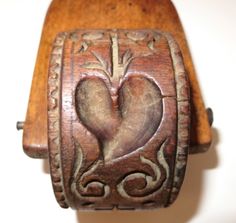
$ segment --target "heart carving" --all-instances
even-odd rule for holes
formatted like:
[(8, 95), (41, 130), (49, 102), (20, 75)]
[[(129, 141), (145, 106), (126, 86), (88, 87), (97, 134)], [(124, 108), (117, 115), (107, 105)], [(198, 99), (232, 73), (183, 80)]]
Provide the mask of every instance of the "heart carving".
[(110, 161), (128, 154), (145, 145), (154, 134), (159, 126), (163, 115), (163, 105), (161, 92), (158, 86), (154, 82), (143, 76), (129, 76), (123, 83), (115, 96), (111, 94), (109, 89), (103, 80), (98, 77), (88, 77), (80, 81), (76, 89), (75, 95), (76, 105), (76, 111), (83, 125), (96, 136), (100, 143), (103, 156), (105, 161)]

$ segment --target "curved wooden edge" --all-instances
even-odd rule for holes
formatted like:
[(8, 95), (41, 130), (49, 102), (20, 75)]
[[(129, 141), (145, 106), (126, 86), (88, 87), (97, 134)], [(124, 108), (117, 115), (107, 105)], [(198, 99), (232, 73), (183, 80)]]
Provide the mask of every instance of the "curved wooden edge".
[(177, 13), (171, 1), (167, 0), (141, 0), (133, 1), (125, 0), (121, 1), (117, 0), (94, 0), (88, 1), (76, 0), (66, 0), (62, 1), (58, 0), (54, 0), (51, 4), (46, 17), (44, 25), (39, 49), (33, 78), (24, 129), (23, 142), (23, 146), (26, 153), (32, 157), (47, 157), (48, 153), (47, 118), (47, 77), (51, 47), (55, 37), (59, 32), (77, 29), (109, 29), (113, 28), (124, 29), (159, 29), (166, 32), (170, 32), (177, 41), (183, 54), (185, 66), (188, 73), (191, 87), (192, 109), (193, 118), (192, 123), (191, 140), (190, 144), (192, 147), (210, 145), (211, 141), (211, 130), (203, 100), (200, 90), (193, 64), (185, 36), (182, 26)]

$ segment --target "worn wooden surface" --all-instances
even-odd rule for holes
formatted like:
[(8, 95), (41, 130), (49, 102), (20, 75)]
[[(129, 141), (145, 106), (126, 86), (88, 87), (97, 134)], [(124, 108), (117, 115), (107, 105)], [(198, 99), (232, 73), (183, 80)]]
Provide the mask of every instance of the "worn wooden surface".
[(78, 0), (54, 0), (51, 5), (47, 14), (44, 26), (33, 78), (31, 91), (24, 128), (23, 144), (25, 152), (32, 157), (47, 157), (48, 144), (47, 141), (47, 76), (49, 64), (49, 56), (52, 44), (55, 37), (59, 32), (81, 28), (79, 29), (104, 28), (138, 29), (142, 28), (149, 29), (153, 28), (172, 33), (174, 37), (177, 41), (183, 54), (185, 64), (190, 80), (192, 104), (193, 122), (192, 120), (191, 146), (208, 146), (211, 141), (210, 127), (194, 69), (193, 65), (182, 27), (175, 9), (170, 1), (166, 0), (138, 0), (134, 1), (126, 0), (121, 1), (117, 0), (92, 0), (88, 1)]
[(53, 184), (56, 197), (62, 207), (70, 206), (76, 209), (141, 209), (163, 207), (170, 205), (176, 198), (183, 182), (189, 148), (190, 120), (190, 104), (189, 83), (179, 48), (172, 36), (157, 30), (116, 30), (81, 30), (69, 33), (63, 33), (59, 34), (53, 46), (50, 60), (48, 82), (48, 126), (50, 165)]

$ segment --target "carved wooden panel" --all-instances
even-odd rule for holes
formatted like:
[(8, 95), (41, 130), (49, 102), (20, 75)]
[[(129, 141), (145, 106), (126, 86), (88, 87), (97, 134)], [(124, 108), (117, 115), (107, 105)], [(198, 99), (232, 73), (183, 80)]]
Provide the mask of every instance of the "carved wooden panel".
[(188, 83), (180, 51), (174, 39), (168, 34), (153, 30), (79, 30), (74, 32), (59, 34), (55, 41), (51, 56), (48, 81), (48, 128), (51, 171), (54, 189), (58, 201), (62, 207), (70, 206), (77, 209), (130, 209), (151, 208), (167, 206), (175, 200), (182, 183), (187, 159), (188, 149), (190, 116)]

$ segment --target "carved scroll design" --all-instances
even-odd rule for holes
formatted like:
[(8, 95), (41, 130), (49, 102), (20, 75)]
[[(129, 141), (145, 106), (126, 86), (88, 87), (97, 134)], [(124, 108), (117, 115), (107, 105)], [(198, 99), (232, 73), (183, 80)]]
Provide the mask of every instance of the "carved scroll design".
[[(149, 166), (152, 170), (154, 174), (154, 176), (153, 177), (146, 173), (140, 172), (138, 171), (134, 173), (132, 173), (126, 176), (125, 177), (117, 186), (117, 190), (121, 196), (125, 198), (143, 202), (145, 198), (149, 198), (153, 193), (158, 193), (163, 187), (169, 176), (169, 167), (165, 159), (164, 154), (164, 150), (166, 146), (168, 140), (165, 140), (160, 147), (160, 148), (157, 153), (157, 160), (161, 167), (164, 169), (165, 173), (165, 177), (163, 177), (163, 179), (161, 183), (160, 182), (162, 175), (160, 169), (160, 167), (155, 163), (150, 160), (145, 158), (144, 156), (140, 156), (140, 159), (142, 163)], [(125, 188), (125, 184), (130, 180), (138, 179), (141, 178), (145, 180), (145, 187), (140, 189), (135, 189), (135, 186), (133, 189), (131, 195)]]
[[(110, 35), (111, 39), (111, 72), (108, 67), (108, 62), (103, 59), (97, 52), (90, 51), (95, 58), (97, 62), (87, 62), (80, 66), (82, 68), (100, 71), (104, 75), (103, 79), (98, 76), (92, 77), (86, 74), (80, 81), (75, 92), (76, 111), (82, 124), (91, 132), (96, 136), (102, 148), (103, 156), (103, 160), (96, 160), (86, 171), (81, 173), (83, 161), (83, 154), (80, 145), (76, 143), (76, 155), (75, 168), (71, 185), (71, 191), (80, 199), (86, 199), (92, 204), (105, 198), (110, 194), (111, 190), (108, 184), (98, 179), (91, 180), (87, 183), (83, 180), (93, 173), (100, 165), (106, 165), (106, 162), (111, 162), (115, 159), (130, 154), (135, 149), (130, 150), (124, 147), (129, 143), (125, 142), (125, 138), (120, 137), (116, 138), (116, 135), (119, 135), (119, 130), (126, 126), (127, 128), (131, 129), (128, 122), (122, 126), (122, 120), (129, 112), (125, 111), (121, 113), (121, 117), (114, 112), (107, 109), (104, 113), (102, 109), (103, 102), (99, 100), (99, 108), (92, 107), (91, 104), (96, 103), (95, 97), (100, 94), (108, 98), (109, 104), (115, 104), (116, 108), (123, 109), (118, 101), (122, 90), (127, 91), (130, 95), (131, 86), (141, 86), (147, 94), (140, 100), (145, 106), (138, 108), (138, 111), (144, 109), (145, 111), (144, 123), (149, 122), (149, 128), (140, 135), (137, 135), (141, 138), (145, 136), (145, 141), (141, 141), (135, 150), (143, 147), (152, 137), (158, 128), (163, 114), (162, 107), (162, 97), (159, 86), (146, 76), (142, 75), (130, 77), (126, 77), (128, 67), (134, 58), (142, 57), (146, 57), (154, 54), (156, 50), (154, 41), (159, 41), (159, 34), (147, 43), (148, 54), (135, 55), (128, 48), (120, 58), (119, 53), (118, 37), (117, 33), (112, 32)], [(162, 190), (169, 177), (169, 168), (164, 156), (164, 151), (167, 141), (167, 139), (161, 146), (157, 153), (157, 162), (153, 162), (144, 156), (140, 156), (141, 163), (150, 167), (154, 174), (154, 177), (147, 173), (139, 172), (132, 173), (126, 176), (117, 186), (117, 190), (121, 197), (127, 199), (136, 200), (139, 202), (143, 202), (155, 193), (155, 194)], [(146, 186), (140, 190), (136, 188), (131, 195), (125, 188), (126, 182), (140, 178), (146, 180)], [(82, 44), (84, 50), (88, 51), (89, 43)], [(114, 126), (111, 127), (110, 123), (106, 126), (106, 121), (114, 120)], [(138, 41), (136, 36), (129, 35), (132, 41)], [(108, 114), (111, 113), (110, 120), (101, 113)], [(120, 145), (117, 140), (124, 140), (125, 144)], [(122, 153), (122, 145), (125, 149), (126, 153)], [(151, 135), (146, 135), (151, 128)], [(100, 191), (96, 194), (90, 191)], [(108, 84), (104, 82), (104, 79), (108, 80)], [(117, 154), (111, 153), (116, 150)], [(148, 113), (149, 109), (154, 111)], [(132, 141), (136, 142), (138, 137)], [(162, 175), (163, 169), (165, 176)], [(121, 95), (129, 96), (122, 93)], [(124, 88), (127, 84), (127, 89)], [(151, 126), (153, 122), (155, 125)], [(88, 190), (92, 188), (95, 190)], [(135, 112), (131, 114), (135, 115)], [(139, 81), (139, 83), (134, 82)]]
[[(84, 178), (85, 178), (94, 172), (101, 163), (101, 160), (97, 160), (87, 171), (82, 174), (80, 174), (81, 167), (83, 166), (83, 153), (81, 147), (77, 141), (76, 143), (76, 158), (74, 166), (76, 168), (73, 175), (73, 179), (71, 185), (71, 190), (77, 197), (81, 199), (86, 197), (89, 198), (90, 204), (92, 204), (95, 202), (107, 197), (110, 193), (110, 187), (101, 181), (95, 179), (86, 183), (83, 183)], [(89, 188), (95, 188), (100, 189), (98, 193), (97, 194), (89, 192)]]
[(52, 180), (55, 195), (58, 202), (63, 208), (68, 208), (68, 202), (64, 192), (63, 177), (61, 166), (60, 144), (61, 142), (60, 111), (60, 106), (61, 102), (60, 98), (61, 84), (61, 79), (62, 59), (64, 42), (66, 38), (67, 34), (65, 33), (60, 33), (57, 37), (54, 43), (53, 50), (51, 56), (48, 79), (48, 139), (50, 154), (50, 164)]

